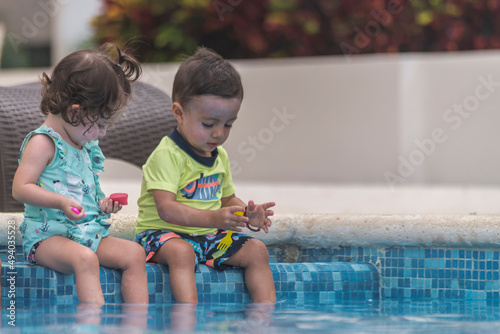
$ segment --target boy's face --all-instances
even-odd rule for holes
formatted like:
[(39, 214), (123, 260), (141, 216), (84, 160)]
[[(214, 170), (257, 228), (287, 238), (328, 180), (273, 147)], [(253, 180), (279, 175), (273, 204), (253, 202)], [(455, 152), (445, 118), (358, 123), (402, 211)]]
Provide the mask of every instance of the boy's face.
[(236, 119), (241, 103), (241, 98), (227, 98), (211, 95), (195, 96), (185, 107), (176, 102), (173, 105), (173, 112), (178, 122), (178, 129), (183, 138), (188, 142), (195, 152), (201, 156), (210, 157), (213, 150), (218, 146), (223, 144), (228, 137), (232, 126)]

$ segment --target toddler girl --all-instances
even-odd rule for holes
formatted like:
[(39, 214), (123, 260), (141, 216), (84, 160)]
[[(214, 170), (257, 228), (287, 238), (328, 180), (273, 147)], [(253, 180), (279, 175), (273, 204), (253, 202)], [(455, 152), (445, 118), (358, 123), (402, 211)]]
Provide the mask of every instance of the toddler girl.
[[(141, 73), (140, 63), (114, 45), (106, 44), (99, 51), (89, 50), (77, 51), (62, 59), (54, 69), (51, 78), (43, 72), (41, 112), (46, 116), (45, 122), (37, 129), (28, 134), (21, 147), (18, 167), (13, 182), (13, 197), (25, 204), (24, 220), (20, 227), (25, 257), (32, 264), (39, 264), (66, 274), (75, 274), (77, 294), (80, 302), (105, 304), (100, 284), (99, 265), (123, 270), (121, 284), (123, 300), (130, 303), (148, 303), (148, 294), (144, 255), (142, 248), (134, 242), (109, 236), (109, 224), (104, 220), (121, 209), (121, 205), (105, 197), (99, 183), (99, 173), (103, 171), (104, 157), (96, 139), (105, 135), (107, 127), (113, 124), (121, 115), (131, 96), (131, 82), (137, 80)], [(117, 60), (112, 60), (113, 54)]]

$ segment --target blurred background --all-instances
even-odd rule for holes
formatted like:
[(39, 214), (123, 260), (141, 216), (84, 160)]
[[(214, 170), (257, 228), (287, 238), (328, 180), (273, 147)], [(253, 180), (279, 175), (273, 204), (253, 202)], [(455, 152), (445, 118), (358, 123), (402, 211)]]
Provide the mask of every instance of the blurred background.
[(142, 62), (161, 62), (179, 60), (199, 45), (209, 46), (228, 59), (270, 58), (355, 54), (477, 50), (496, 49), (500, 47), (500, 4), (498, 0), (367, 0), (342, 1), (338, 0), (158, 0), (1, 0), (0, 5), (0, 19), (5, 26), (7, 38), (4, 46), (2, 68), (51, 66), (66, 54), (79, 48), (95, 46), (107, 41), (122, 44), (135, 41)]
[(227, 59), (296, 57), (353, 54), (454, 51), (496, 49), (500, 47), (500, 4), (498, 0), (328, 0), (132, 0), (18, 0), (14, 1), (2, 0), (0, 4), (0, 18), (6, 29), (7, 39), (4, 46), (2, 68), (51, 66), (66, 54), (79, 48), (95, 46), (107, 41), (122, 44), (135, 41), (142, 62), (160, 62), (180, 60), (183, 55), (191, 53), (196, 46), (203, 45), (214, 49)]
[(233, 62), (242, 75), (245, 95), (239, 119), (225, 147), (229, 151), (235, 179), (253, 184), (269, 183), (321, 185), (330, 184), (370, 184), (392, 189), (408, 185), (476, 186), (495, 187), (500, 186), (500, 153), (498, 149), (500, 117), (500, 0), (175, 0), (0, 0), (0, 31), (3, 35), (0, 80), (2, 86), (35, 81), (42, 70), (50, 67), (67, 54), (81, 48), (93, 48), (104, 42), (134, 45), (139, 58), (145, 65), (143, 80), (170, 94), (173, 77), (180, 61), (199, 45), (210, 47)]

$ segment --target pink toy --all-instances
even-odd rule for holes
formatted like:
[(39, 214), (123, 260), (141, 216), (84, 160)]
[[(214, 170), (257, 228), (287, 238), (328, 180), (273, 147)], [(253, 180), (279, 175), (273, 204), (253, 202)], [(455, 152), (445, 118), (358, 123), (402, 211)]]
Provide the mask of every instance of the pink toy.
[(126, 205), (128, 204), (128, 195), (125, 193), (113, 193), (115, 194), (111, 194), (109, 198), (113, 200), (113, 201), (117, 201), (119, 204)]
[[(78, 208), (74, 207), (70, 208), (73, 209), (71, 210), (77, 214), (80, 214), (80, 212)], [(83, 215), (86, 216), (86, 214)]]

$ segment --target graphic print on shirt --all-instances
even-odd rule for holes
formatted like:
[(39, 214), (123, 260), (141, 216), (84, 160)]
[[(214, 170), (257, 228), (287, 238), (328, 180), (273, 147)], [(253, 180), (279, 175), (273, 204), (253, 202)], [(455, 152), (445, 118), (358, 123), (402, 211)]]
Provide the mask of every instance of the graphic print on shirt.
[(204, 177), (202, 172), (200, 178), (191, 182), (185, 187), (181, 190), (182, 196), (188, 199), (207, 201), (214, 200), (218, 199), (218, 195), (220, 191), (221, 187), (221, 183), (219, 179), (219, 174)]
[(79, 175), (75, 175), (68, 173), (67, 174), (67, 189), (69, 196), (70, 197), (81, 203), (82, 203), (83, 199), (85, 183)]

